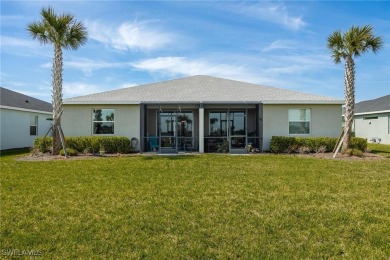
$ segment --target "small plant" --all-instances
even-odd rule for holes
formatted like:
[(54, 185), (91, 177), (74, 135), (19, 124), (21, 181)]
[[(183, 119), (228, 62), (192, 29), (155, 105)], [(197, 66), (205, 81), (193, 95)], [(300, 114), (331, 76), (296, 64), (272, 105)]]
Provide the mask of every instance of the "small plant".
[(345, 153), (350, 156), (352, 156), (363, 157), (364, 155), (362, 151), (358, 149), (354, 148), (352, 149), (347, 149)]
[(287, 153), (295, 153), (299, 152), (299, 147), (300, 149), (299, 145), (295, 144), (291, 144), (287, 149)]
[[(77, 150), (71, 148), (67, 148), (66, 151), (68, 156), (77, 156), (78, 154)], [(65, 156), (65, 153), (63, 149), (60, 150), (60, 155), (63, 156)]]
[(315, 153), (319, 154), (317, 153), (323, 153), (327, 152), (327, 150), (326, 146), (319, 146), (321, 147), (317, 147), (315, 150)]
[(311, 150), (309, 149), (311, 148), (307, 147), (303, 146), (304, 147), (299, 147), (298, 149), (298, 153), (301, 154), (309, 154)]
[(225, 139), (224, 138), (223, 142), (218, 144), (217, 147), (217, 152), (223, 153), (227, 153), (229, 150), (229, 144), (227, 140)]

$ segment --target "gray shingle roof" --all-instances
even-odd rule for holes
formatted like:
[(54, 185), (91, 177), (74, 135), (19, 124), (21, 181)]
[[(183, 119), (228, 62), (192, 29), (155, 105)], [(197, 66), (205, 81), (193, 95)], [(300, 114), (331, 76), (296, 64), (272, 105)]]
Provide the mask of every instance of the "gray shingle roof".
[(365, 113), (379, 111), (390, 111), (390, 95), (385, 95), (387, 96), (380, 97), (376, 99), (369, 100), (356, 103), (355, 106), (355, 114), (358, 113)]
[(49, 103), (29, 96), (1, 87), (0, 88), (0, 105), (5, 106), (17, 108), (27, 109), (32, 110), (48, 112), (52, 112), (52, 105)]
[(275, 103), (331, 103), (342, 104), (343, 100), (334, 98), (310, 94), (289, 90), (265, 86), (225, 79), (208, 76), (199, 75), (149, 84), (126, 88), (94, 94), (67, 99), (63, 100), (65, 104), (72, 104), (93, 103), (97, 104), (106, 103), (134, 103), (136, 104), (144, 102), (173, 102), (177, 103), (184, 102), (205, 102), (252, 102)]

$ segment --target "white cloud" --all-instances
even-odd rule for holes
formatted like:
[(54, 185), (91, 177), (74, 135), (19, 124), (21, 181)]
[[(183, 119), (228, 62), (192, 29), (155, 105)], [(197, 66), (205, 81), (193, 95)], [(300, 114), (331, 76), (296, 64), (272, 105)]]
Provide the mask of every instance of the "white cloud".
[(296, 49), (298, 44), (296, 41), (290, 40), (276, 40), (266, 47), (265, 46), (262, 50), (262, 52), (267, 52), (275, 50), (288, 49)]
[(42, 47), (37, 40), (32, 40), (34, 39), (28, 40), (2, 35), (0, 36), (1, 48), (1, 53), (8, 53), (13, 55), (22, 56), (32, 56), (30, 55), (37, 56), (50, 56), (49, 52), (51, 51), (51, 48), (40, 48)]
[(159, 27), (157, 23), (149, 21), (143, 22), (127, 22), (123, 23), (118, 26), (108, 25), (106, 23), (99, 21), (94, 21), (92, 22), (86, 22), (89, 34), (89, 38), (93, 39), (113, 48), (120, 51), (133, 50), (148, 51), (161, 48), (170, 43), (174, 42), (176, 37), (173, 33), (165, 31)]
[(160, 58), (148, 59), (139, 61), (132, 64), (134, 68), (138, 69), (145, 70), (151, 73), (160, 73), (171, 76), (175, 76), (180, 75), (184, 76), (199, 75), (207, 75), (239, 80), (250, 82), (260, 82), (264, 79), (244, 66), (212, 62), (202, 59), (196, 59), (192, 60), (185, 57), (158, 57)]
[(276, 4), (267, 2), (262, 2), (250, 5), (244, 4), (240, 5), (230, 9), (232, 10), (248, 16), (254, 17), (257, 19), (281, 25), (292, 30), (298, 30), (304, 27), (306, 24), (301, 17), (295, 16), (291, 16), (288, 11), (286, 6), (281, 3)]
[[(66, 68), (70, 68), (80, 70), (87, 74), (91, 74), (93, 71), (101, 69), (117, 68), (126, 67), (130, 67), (132, 63), (126, 62), (109, 62), (84, 58), (72, 58), (74, 59), (64, 61), (64, 67)], [(52, 62), (48, 62), (41, 65), (42, 68), (51, 68), (52, 66)]]
[(140, 84), (132, 83), (124, 83), (120, 85), (119, 88), (126, 88), (133, 87), (138, 85)]
[(89, 84), (82, 82), (73, 82), (69, 83), (64, 83), (63, 88), (63, 92), (64, 98), (70, 98), (70, 97), (86, 95), (95, 93), (103, 91), (99, 86), (93, 84)]

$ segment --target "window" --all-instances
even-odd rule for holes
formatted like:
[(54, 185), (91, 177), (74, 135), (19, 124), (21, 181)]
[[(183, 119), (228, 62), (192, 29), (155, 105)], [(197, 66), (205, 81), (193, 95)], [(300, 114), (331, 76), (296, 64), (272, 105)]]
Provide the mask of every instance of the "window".
[(310, 134), (311, 113), (310, 109), (289, 109), (288, 114), (289, 112), (289, 134)]
[(30, 136), (36, 136), (37, 134), (38, 120), (38, 116), (30, 116)]
[(94, 109), (92, 114), (93, 128), (93, 134), (97, 135), (102, 134), (114, 134), (114, 113), (115, 113), (114, 109)]

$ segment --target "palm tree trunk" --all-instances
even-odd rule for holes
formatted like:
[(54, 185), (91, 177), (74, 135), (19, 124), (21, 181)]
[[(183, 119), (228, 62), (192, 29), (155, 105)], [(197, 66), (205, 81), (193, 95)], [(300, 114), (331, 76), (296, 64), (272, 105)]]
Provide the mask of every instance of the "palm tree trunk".
[(53, 144), (52, 155), (58, 155), (61, 149), (61, 142), (60, 135), (58, 130), (58, 126), (60, 126), (61, 122), (61, 115), (63, 110), (62, 103), (62, 71), (63, 63), (62, 54), (62, 50), (60, 45), (54, 44), (54, 52), (53, 67), (52, 71), (53, 75), (53, 79), (52, 83), (53, 87), (52, 95), (53, 115)]
[(354, 84), (355, 80), (355, 67), (354, 60), (350, 56), (346, 58), (345, 69), (345, 103), (346, 101), (345, 108), (345, 129), (348, 129), (348, 132), (345, 139), (344, 138), (342, 149), (342, 154), (350, 147), (350, 143), (354, 113), (355, 97), (355, 88)]

